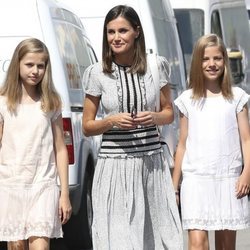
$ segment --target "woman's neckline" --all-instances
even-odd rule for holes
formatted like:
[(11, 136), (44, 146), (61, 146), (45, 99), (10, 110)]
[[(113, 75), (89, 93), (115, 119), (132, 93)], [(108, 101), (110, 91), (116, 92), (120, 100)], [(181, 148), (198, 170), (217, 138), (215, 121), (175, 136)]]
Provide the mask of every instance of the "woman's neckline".
[(120, 64), (114, 61), (113, 61), (115, 65), (120, 66), (118, 67), (123, 67), (127, 68), (131, 67), (131, 65), (125, 64)]

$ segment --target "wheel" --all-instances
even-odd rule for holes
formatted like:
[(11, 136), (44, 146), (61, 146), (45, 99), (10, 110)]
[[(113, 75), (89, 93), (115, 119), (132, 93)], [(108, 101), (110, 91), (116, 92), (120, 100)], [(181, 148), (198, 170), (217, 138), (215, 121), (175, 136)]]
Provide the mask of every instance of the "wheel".
[(64, 237), (66, 246), (71, 250), (76, 249), (92, 249), (91, 231), (92, 217), (92, 204), (91, 193), (92, 187), (93, 175), (90, 171), (86, 171), (85, 173), (83, 190), (80, 208), (78, 214), (72, 215), (70, 219), (63, 227)]

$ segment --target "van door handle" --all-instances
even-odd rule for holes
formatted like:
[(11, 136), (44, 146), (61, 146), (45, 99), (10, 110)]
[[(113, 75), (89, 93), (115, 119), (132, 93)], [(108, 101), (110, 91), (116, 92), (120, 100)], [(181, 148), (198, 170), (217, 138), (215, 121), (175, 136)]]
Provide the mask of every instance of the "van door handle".
[(71, 106), (71, 111), (74, 112), (82, 112), (83, 111), (83, 107), (79, 106)]

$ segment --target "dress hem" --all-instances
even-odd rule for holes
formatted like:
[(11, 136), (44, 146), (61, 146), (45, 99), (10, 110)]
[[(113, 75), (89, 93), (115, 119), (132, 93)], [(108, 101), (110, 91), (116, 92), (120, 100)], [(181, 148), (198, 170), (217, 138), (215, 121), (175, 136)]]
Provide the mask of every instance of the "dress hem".
[(193, 225), (187, 226), (183, 226), (183, 230), (199, 230), (212, 231), (229, 230), (233, 230), (233, 231), (249, 229), (250, 228), (250, 224), (245, 224), (247, 225), (241, 225), (235, 226), (229, 225), (225, 225), (217, 226), (219, 225), (213, 226), (201, 226)]
[(38, 233), (27, 234), (26, 236), (22, 237), (13, 236), (11, 237), (4, 236), (0, 236), (0, 241), (11, 241), (26, 240), (30, 238), (31, 237), (45, 237), (50, 239), (57, 238), (55, 239), (62, 238), (63, 238), (63, 234), (62, 233), (50, 235), (48, 236), (49, 235), (42, 233), (40, 233), (36, 232)]

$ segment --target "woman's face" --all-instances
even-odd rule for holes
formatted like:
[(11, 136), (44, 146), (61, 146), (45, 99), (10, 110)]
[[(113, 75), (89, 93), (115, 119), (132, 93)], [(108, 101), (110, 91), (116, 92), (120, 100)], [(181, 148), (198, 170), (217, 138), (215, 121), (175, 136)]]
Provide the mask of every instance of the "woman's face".
[(220, 78), (224, 71), (224, 66), (225, 66), (224, 62), (224, 58), (223, 55), (218, 46), (212, 46), (205, 48), (203, 59), (202, 67), (203, 71), (203, 76), (204, 74), (205, 81), (214, 82), (212, 81), (218, 82), (219, 77)]
[(139, 30), (134, 30), (134, 29), (128, 21), (124, 18), (120, 16), (119, 17), (111, 21), (107, 24), (107, 39), (110, 47), (114, 54), (115, 58), (119, 64), (119, 57), (123, 57), (124, 55), (129, 58), (133, 57), (134, 53), (134, 42), (136, 38), (137, 38), (139, 34)]

